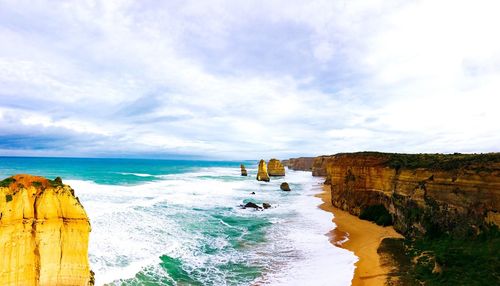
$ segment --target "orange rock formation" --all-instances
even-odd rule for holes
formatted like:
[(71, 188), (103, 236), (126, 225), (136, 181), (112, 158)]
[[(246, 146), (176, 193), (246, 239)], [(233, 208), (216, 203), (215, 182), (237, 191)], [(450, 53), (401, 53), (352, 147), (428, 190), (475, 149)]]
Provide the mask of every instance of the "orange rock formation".
[(257, 180), (260, 181), (264, 181), (269, 182), (270, 180), (270, 179), (267, 172), (267, 168), (266, 164), (264, 160), (260, 160), (258, 167)]
[(269, 160), (267, 167), (269, 176), (285, 176), (285, 169), (282, 163), (277, 159), (273, 159), (275, 158)]
[(93, 275), (89, 267), (88, 256), (88, 237), (91, 230), (89, 220), (83, 207), (75, 196), (72, 188), (62, 184), (60, 178), (53, 181), (40, 177), (25, 175), (17, 175), (0, 181), (0, 285), (93, 285)]
[(332, 204), (355, 215), (359, 215), (365, 207), (382, 204), (391, 214), (394, 220), (394, 228), (404, 235), (417, 236), (434, 231), (464, 236), (472, 233), (476, 233), (492, 224), (500, 226), (500, 154), (466, 155), (417, 155), (364, 152), (366, 153), (338, 154), (322, 159), (325, 164), (327, 179), (331, 185)]

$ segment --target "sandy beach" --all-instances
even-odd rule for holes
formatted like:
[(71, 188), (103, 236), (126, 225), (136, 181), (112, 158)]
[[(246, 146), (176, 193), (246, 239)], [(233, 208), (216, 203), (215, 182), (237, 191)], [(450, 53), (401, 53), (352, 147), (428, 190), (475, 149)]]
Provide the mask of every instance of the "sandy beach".
[[(332, 206), (331, 199), (330, 186), (323, 186), (323, 192), (317, 195), (324, 201), (319, 207), (334, 214), (333, 222), (338, 226), (331, 231), (331, 242), (335, 245), (354, 252), (360, 259), (356, 264), (356, 268), (352, 282), (352, 286), (369, 285), (385, 285), (387, 274), (390, 269), (381, 265), (379, 256), (377, 250), (383, 238), (392, 237), (401, 238), (403, 237), (391, 227), (382, 227), (368, 221), (362, 220), (346, 212)], [(348, 241), (344, 242), (346, 237), (348, 237)]]

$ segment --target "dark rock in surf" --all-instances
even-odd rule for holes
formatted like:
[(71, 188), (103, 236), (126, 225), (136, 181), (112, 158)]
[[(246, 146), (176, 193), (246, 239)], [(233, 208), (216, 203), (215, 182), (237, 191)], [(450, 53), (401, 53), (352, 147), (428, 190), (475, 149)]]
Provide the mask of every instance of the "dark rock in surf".
[(287, 182), (283, 182), (282, 184), (281, 182), (280, 189), (283, 191), (291, 191), (291, 190), (288, 183)]
[(262, 207), (258, 206), (258, 205), (252, 202), (250, 202), (246, 203), (242, 208), (244, 209), (249, 208), (259, 209), (262, 209)]

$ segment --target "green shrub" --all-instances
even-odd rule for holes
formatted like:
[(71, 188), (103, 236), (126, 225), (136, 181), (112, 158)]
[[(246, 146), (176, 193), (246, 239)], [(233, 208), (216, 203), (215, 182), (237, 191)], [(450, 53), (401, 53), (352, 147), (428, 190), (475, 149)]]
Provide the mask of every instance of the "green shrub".
[(58, 177), (53, 180), (49, 180), (49, 182), (53, 188), (54, 187), (63, 186), (63, 185), (62, 181), (60, 177)]
[(373, 152), (369, 151), (367, 152), (345, 153), (340, 153), (336, 155), (378, 156), (384, 161), (384, 165), (398, 170), (403, 169), (410, 169), (425, 168), (433, 170), (438, 170), (449, 171), (463, 169), (469, 169), (478, 172), (490, 172), (499, 168), (493, 165), (500, 163), (500, 153), (468, 154), (455, 153), (453, 154), (413, 154), (393, 153)]
[(42, 186), (43, 185), (39, 182), (36, 182), (36, 181), (32, 183), (33, 186), (37, 188), (41, 188)]
[(13, 200), (12, 195), (8, 194), (6, 196), (6, 202), (9, 202)]
[[(389, 275), (398, 277), (402, 285), (500, 285), (500, 233), (497, 228), (491, 228), (478, 236), (472, 236), (466, 239), (458, 239), (449, 235), (444, 235), (437, 237), (425, 237), (414, 240), (406, 239), (384, 239), (377, 251), (382, 254), (389, 254), (395, 267)], [(439, 265), (440, 271), (433, 271), (436, 264)]]
[(0, 187), (10, 187), (8, 186), (16, 181), (14, 178), (10, 177), (5, 179), (1, 181), (0, 182)]
[(425, 168), (433, 170), (438, 170), (449, 171), (463, 169), (469, 169), (477, 171), (475, 172), (491, 171), (492, 164), (499, 163), (500, 161), (500, 153), (472, 154), (462, 154), (458, 153), (450, 154), (400, 154), (396, 153), (392, 154), (388, 154), (380, 153), (385, 155), (388, 158), (385, 164), (397, 170), (402, 169), (410, 169)]

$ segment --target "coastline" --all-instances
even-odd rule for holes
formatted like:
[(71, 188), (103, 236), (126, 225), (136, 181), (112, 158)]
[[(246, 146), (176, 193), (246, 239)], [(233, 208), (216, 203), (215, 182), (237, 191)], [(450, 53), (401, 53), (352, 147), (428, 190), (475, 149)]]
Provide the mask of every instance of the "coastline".
[(385, 238), (402, 238), (403, 236), (395, 231), (391, 226), (385, 227), (379, 226), (371, 222), (359, 219), (359, 218), (332, 206), (331, 201), (330, 185), (323, 185), (321, 193), (317, 194), (317, 197), (322, 199), (323, 203), (318, 207), (322, 210), (333, 213), (334, 217), (332, 221), (336, 224), (336, 228), (329, 233), (330, 237), (330, 242), (335, 246), (343, 248), (352, 251), (360, 259), (355, 263), (356, 269), (352, 281), (352, 286), (377, 285), (385, 285), (387, 276), (391, 269), (387, 266), (381, 265), (380, 260), (381, 258), (377, 251), (381, 241)]

